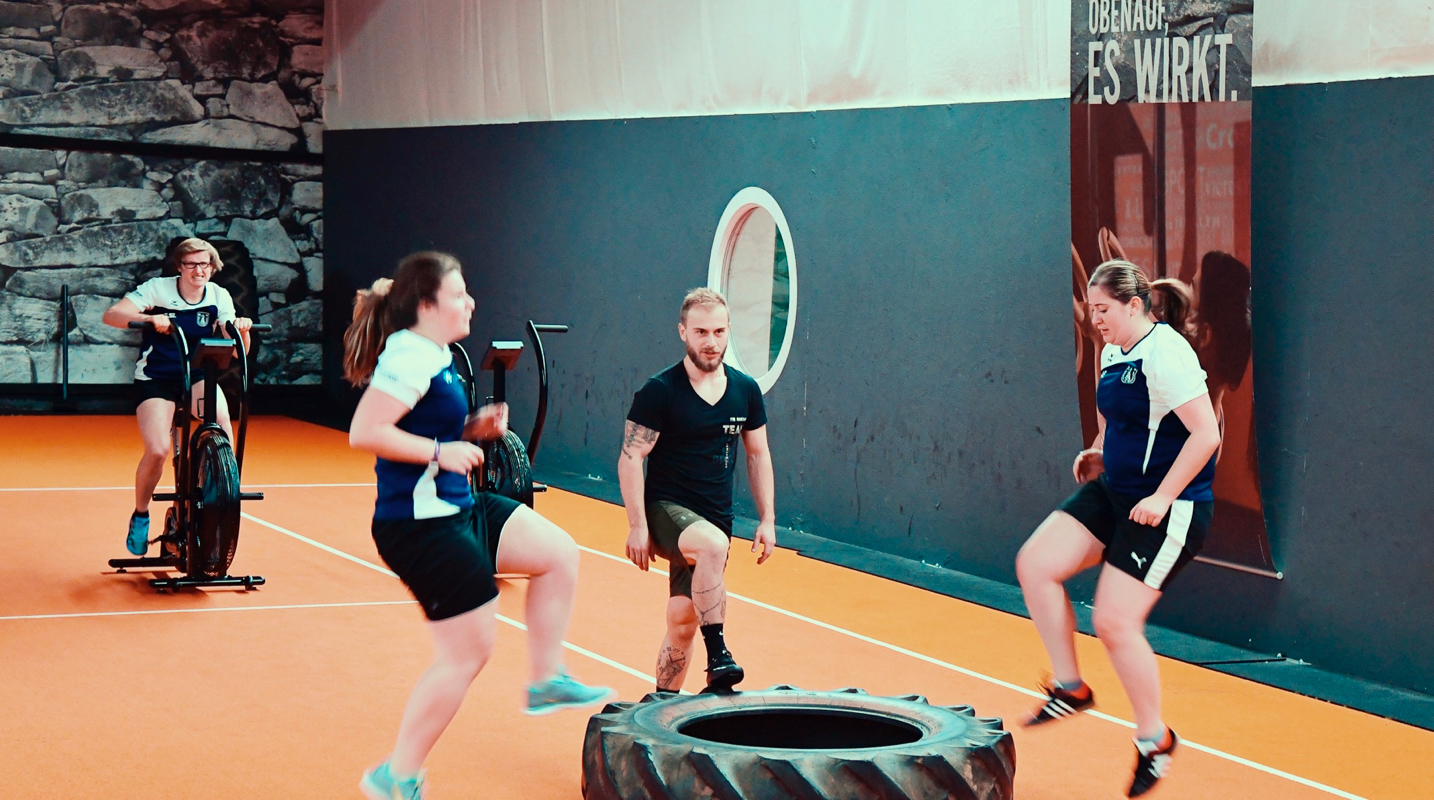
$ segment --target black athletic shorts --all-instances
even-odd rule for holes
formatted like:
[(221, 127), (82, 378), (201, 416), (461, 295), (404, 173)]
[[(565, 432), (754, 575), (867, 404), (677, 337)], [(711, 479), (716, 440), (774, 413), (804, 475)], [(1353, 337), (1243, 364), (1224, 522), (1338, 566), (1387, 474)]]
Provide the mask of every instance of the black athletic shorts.
[(1203, 501), (1176, 500), (1158, 526), (1143, 525), (1129, 519), (1129, 514), (1142, 498), (1124, 495), (1110, 490), (1103, 473), (1097, 480), (1084, 484), (1058, 507), (1084, 525), (1105, 547), (1104, 561), (1162, 592), (1170, 581), (1203, 547), (1213, 516), (1213, 502)]
[(182, 404), (184, 397), (184, 390), (182, 380), (178, 379), (143, 379), (133, 381), (134, 410), (137, 411), (140, 405), (150, 399), (158, 398), (167, 400), (178, 405)]
[(502, 528), (518, 507), (515, 501), (492, 492), (481, 492), (476, 495), (474, 506), (449, 516), (425, 519), (372, 520), (372, 534), (380, 556), (393, 572), (397, 574), (421, 605), (428, 619), (435, 621), (457, 616), (480, 607), (497, 597), (498, 591), (494, 578), (496, 558)]
[[(680, 534), (693, 524), (705, 521), (710, 522), (696, 513), (680, 505), (665, 501), (657, 501), (646, 505), (647, 520), (654, 553), (669, 561), (669, 597), (683, 596), (692, 598), (692, 566), (687, 563), (679, 548)], [(730, 543), (732, 534), (726, 533)]]

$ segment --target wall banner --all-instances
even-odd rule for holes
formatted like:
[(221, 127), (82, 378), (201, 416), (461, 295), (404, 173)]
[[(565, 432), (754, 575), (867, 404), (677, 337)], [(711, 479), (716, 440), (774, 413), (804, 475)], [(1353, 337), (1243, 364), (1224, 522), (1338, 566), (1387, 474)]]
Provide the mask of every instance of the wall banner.
[(1076, 0), (1072, 3), (1071, 104), (1072, 279), (1077, 373), (1084, 438), (1090, 444), (1098, 433), (1095, 395), (1102, 338), (1086, 319), (1085, 293), (1088, 276), (1100, 262), (1124, 257), (1143, 268), (1151, 279), (1173, 278), (1187, 283), (1194, 300), (1194, 315), (1186, 332), (1202, 363), (1224, 438), (1216, 466), (1214, 523), (1200, 560), (1259, 574), (1277, 576), (1265, 527), (1254, 430), (1250, 325), (1251, 38), (1254, 4), (1249, 0)]

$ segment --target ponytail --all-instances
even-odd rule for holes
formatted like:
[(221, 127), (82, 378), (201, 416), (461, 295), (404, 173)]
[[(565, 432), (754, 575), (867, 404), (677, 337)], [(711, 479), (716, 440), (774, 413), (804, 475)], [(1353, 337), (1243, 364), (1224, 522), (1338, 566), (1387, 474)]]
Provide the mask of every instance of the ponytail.
[(1187, 339), (1194, 346), (1195, 334), (1192, 318), (1193, 297), (1190, 287), (1182, 281), (1170, 278), (1165, 278), (1151, 282), (1150, 289), (1152, 302), (1151, 312), (1159, 321), (1164, 322)]
[(392, 331), (386, 329), (388, 295), (393, 283), (392, 279), (380, 278), (368, 289), (360, 289), (356, 294), (352, 321), (344, 335), (344, 378), (356, 387), (366, 384), (372, 374), (387, 337)]

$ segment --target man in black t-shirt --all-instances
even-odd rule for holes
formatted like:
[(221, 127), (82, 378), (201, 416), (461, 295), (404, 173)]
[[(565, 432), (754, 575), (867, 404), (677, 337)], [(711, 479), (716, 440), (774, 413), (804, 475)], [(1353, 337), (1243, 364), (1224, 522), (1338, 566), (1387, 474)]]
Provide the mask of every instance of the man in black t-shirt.
[(627, 418), (618, 474), (631, 529), (625, 551), (634, 564), (646, 572), (654, 553), (670, 562), (667, 632), (659, 654), (656, 674), (658, 691), (680, 691), (691, 658), (695, 633), (701, 629), (708, 656), (708, 687), (727, 691), (745, 676), (722, 641), (726, 602), (724, 575), (732, 529), (732, 487), (739, 438), (745, 451), (752, 493), (760, 519), (751, 550), (763, 549), (757, 563), (767, 560), (775, 545), (773, 477), (761, 390), (752, 378), (723, 363), (730, 321), (725, 299), (712, 289), (695, 289), (683, 301), (679, 334), (686, 347), (686, 358), (649, 379), (636, 394)]

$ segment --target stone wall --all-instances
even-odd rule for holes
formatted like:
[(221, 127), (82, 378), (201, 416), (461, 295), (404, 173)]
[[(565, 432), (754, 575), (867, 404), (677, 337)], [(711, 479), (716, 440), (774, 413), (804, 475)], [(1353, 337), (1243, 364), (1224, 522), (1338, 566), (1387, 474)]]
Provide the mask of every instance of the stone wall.
[[(190, 235), (241, 242), (253, 261), (259, 319), (276, 326), (259, 351), (258, 383), (318, 383), (322, 353), (322, 169), (311, 154), (322, 151), (322, 0), (126, 0), (122, 2), (0, 2), (0, 383), (58, 383), (60, 286), (69, 284), (75, 316), (68, 329), (72, 383), (128, 383), (132, 378), (138, 334), (111, 328), (98, 321), (106, 308), (138, 283), (155, 275), (170, 239)], [(192, 146), (295, 153), (292, 161), (195, 159)], [(93, 149), (5, 147), (6, 134), (92, 140)]]
[(271, 150), (320, 151), (323, 104), (322, 0), (126, 0), (122, 2), (0, 2), (0, 131), (46, 135)]

